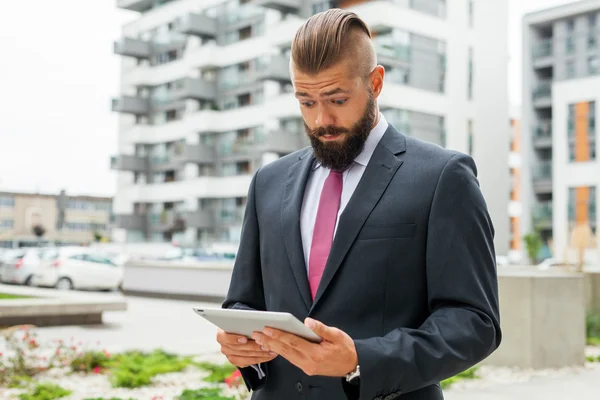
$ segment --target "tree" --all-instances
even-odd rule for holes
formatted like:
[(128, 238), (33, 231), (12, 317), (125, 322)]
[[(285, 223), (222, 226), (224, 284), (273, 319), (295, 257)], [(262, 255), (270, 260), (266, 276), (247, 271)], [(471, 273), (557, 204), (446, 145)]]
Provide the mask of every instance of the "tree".
[(523, 237), (525, 243), (528, 256), (532, 264), (536, 264), (538, 255), (543, 245), (542, 239), (538, 232), (534, 232), (528, 234)]
[(101, 242), (103, 238), (103, 236), (100, 232), (96, 231), (95, 233), (94, 231), (93, 237), (94, 235), (94, 240), (97, 242)]
[(37, 237), (39, 243), (40, 240), (41, 241), (42, 238), (46, 232), (46, 229), (40, 224), (35, 224), (32, 229), (35, 236)]

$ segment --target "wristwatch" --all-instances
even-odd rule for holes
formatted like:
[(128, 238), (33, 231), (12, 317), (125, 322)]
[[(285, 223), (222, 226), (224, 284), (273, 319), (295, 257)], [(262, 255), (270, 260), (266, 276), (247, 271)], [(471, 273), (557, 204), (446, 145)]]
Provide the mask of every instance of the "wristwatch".
[(357, 365), (356, 369), (346, 375), (346, 380), (348, 383), (355, 384), (359, 382), (360, 380), (360, 367), (361, 366)]

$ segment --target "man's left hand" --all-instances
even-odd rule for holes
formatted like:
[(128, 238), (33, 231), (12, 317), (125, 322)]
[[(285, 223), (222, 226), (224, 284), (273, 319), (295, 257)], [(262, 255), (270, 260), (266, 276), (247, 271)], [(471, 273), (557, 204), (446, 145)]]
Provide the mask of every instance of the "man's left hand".
[(299, 368), (309, 376), (318, 376), (341, 377), (355, 370), (358, 363), (358, 359), (354, 342), (349, 335), (337, 328), (329, 327), (318, 321), (307, 318), (304, 323), (324, 340), (320, 343), (316, 344), (290, 333), (272, 328), (266, 328), (262, 332), (255, 332), (252, 339), (265, 348), (280, 355)]

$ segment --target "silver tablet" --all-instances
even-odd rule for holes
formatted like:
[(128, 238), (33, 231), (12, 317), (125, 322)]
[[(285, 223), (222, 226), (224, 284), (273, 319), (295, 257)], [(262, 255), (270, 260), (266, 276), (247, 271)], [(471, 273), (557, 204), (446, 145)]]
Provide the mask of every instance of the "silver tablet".
[(323, 341), (320, 337), (290, 313), (278, 312), (270, 312), (249, 310), (225, 309), (192, 308), (195, 312), (216, 326), (228, 333), (243, 335), (250, 338), (255, 331), (261, 332), (266, 327), (270, 327), (294, 334), (312, 342), (317, 343)]

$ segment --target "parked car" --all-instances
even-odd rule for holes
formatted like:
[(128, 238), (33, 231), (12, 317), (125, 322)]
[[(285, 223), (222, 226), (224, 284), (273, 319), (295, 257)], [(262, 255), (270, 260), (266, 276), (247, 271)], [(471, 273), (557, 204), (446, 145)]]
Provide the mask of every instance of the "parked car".
[(123, 259), (111, 254), (104, 253), (85, 247), (60, 247), (51, 252), (44, 253), (42, 263), (33, 278), (33, 284), (37, 286), (54, 287), (60, 290), (85, 289), (115, 290), (121, 288), (124, 276)]
[(41, 260), (42, 249), (34, 248), (21, 248), (19, 249), (15, 249), (4, 252), (0, 261), (0, 281), (4, 283), (9, 283), (31, 285), (32, 278), (39, 267)]

